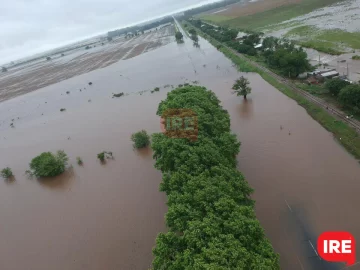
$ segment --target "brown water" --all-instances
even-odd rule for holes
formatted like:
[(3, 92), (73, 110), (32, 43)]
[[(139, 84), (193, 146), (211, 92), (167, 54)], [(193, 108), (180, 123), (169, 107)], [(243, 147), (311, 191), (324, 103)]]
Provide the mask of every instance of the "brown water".
[[(232, 128), (242, 142), (239, 165), (255, 192), (257, 214), (276, 251), (280, 253), (282, 269), (319, 269), (308, 240), (315, 245), (317, 235), (326, 230), (345, 230), (353, 233), (356, 239), (360, 239), (360, 218), (356, 216), (360, 198), (357, 193), (360, 187), (360, 168), (358, 163), (334, 141), (331, 135), (307, 115), (304, 109), (272, 87), (255, 74), (247, 74), (253, 90), (247, 102), (231, 94), (231, 84), (240, 74), (233, 68), (231, 62), (204, 40), (200, 41), (201, 49), (196, 49), (187, 39), (184, 45), (171, 44), (128, 60), (62, 82), (0, 104), (0, 168), (8, 166), (13, 168), (16, 180), (10, 183), (0, 180), (0, 270), (27, 269), (31, 270), (126, 269), (148, 269), (152, 259), (151, 251), (157, 234), (165, 229), (166, 196), (158, 191), (161, 174), (154, 169), (151, 151), (133, 151), (129, 135), (143, 128), (151, 133), (160, 131), (160, 119), (155, 115), (158, 103), (166, 97), (167, 87), (153, 94), (148, 91), (140, 95), (139, 91), (150, 90), (157, 86), (172, 85), (196, 80), (216, 93), (231, 116)], [(74, 169), (52, 181), (29, 180), (23, 175), (31, 158), (44, 151), (63, 149), (69, 156)], [(96, 154), (104, 150), (113, 151), (115, 159), (102, 166), (96, 159)], [(111, 99), (112, 93), (127, 92), (125, 97)], [(76, 163), (76, 156), (82, 157), (85, 166), (79, 167)], [(9, 128), (12, 118), (16, 128)], [(66, 108), (66, 112), (60, 113), (59, 108)], [(92, 86), (86, 85), (90, 81), (94, 82)]]

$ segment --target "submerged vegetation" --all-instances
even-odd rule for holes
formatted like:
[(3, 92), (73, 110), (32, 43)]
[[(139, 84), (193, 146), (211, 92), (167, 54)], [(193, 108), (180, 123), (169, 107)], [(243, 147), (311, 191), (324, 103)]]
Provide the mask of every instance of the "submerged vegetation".
[(249, 186), (242, 173), (237, 170), (236, 163), (236, 156), (239, 152), (240, 144), (230, 130), (230, 121), (229, 114), (220, 106), (220, 102), (213, 92), (198, 86), (186, 86), (167, 93), (167, 99), (159, 104), (157, 115), (162, 116), (165, 111), (172, 108), (185, 108), (193, 110), (198, 115), (199, 131), (198, 138), (195, 142), (188, 139), (173, 139), (162, 133), (154, 134), (152, 138), (152, 147), (156, 161), (155, 167), (163, 172), (163, 179), (160, 188), (168, 196), (168, 212), (165, 217), (169, 231), (158, 235), (153, 253), (155, 257), (153, 263), (155, 269), (279, 269), (279, 257), (274, 251), (255, 215), (254, 202), (250, 197), (253, 191)]
[(83, 165), (83, 161), (81, 157), (76, 157), (77, 163), (80, 167), (81, 166)]
[(113, 98), (116, 97), (120, 97), (124, 95), (124, 94), (122, 91), (121, 93), (115, 94), (113, 94)]
[(132, 133), (131, 139), (133, 142), (133, 147), (137, 149), (143, 148), (147, 147), (150, 143), (150, 137), (145, 130), (140, 130), (142, 131), (137, 132), (133, 134)]
[(2, 177), (7, 180), (7, 179), (11, 179), (9, 178), (13, 177), (13, 173), (11, 169), (12, 168), (7, 167), (3, 169), (0, 172), (1, 177)]
[(100, 153), (97, 156), (97, 157), (101, 162), (105, 162), (107, 158), (108, 159), (113, 159), (113, 153), (111, 152), (104, 151)]
[(64, 172), (66, 168), (68, 162), (68, 158), (65, 152), (61, 150), (59, 150), (54, 154), (50, 152), (45, 152), (34, 158), (32, 160), (30, 164), (30, 171), (28, 171), (30, 174), (36, 177), (53, 177), (58, 175)]

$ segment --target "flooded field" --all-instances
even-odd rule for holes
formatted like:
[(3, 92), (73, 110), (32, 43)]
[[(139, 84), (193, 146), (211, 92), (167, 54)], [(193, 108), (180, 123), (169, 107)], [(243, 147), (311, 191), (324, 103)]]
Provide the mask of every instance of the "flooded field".
[[(148, 269), (152, 259), (152, 250), (157, 233), (165, 231), (164, 216), (166, 210), (166, 196), (158, 191), (161, 175), (153, 166), (151, 150), (139, 152), (133, 150), (130, 139), (132, 133), (145, 128), (149, 133), (160, 132), (160, 120), (156, 115), (157, 105), (175, 85), (196, 81), (214, 91), (230, 114), (232, 127), (242, 144), (238, 159), (240, 168), (255, 191), (257, 215), (275, 249), (281, 255), (281, 269), (341, 269), (341, 267), (323, 268), (323, 263), (317, 259), (311, 245), (316, 245), (316, 238), (322, 231), (341, 230), (352, 232), (356, 239), (360, 239), (360, 219), (356, 213), (360, 200), (358, 193), (360, 186), (360, 165), (333, 138), (328, 132), (307, 115), (306, 111), (266, 82), (257, 74), (242, 74), (249, 78), (253, 91), (246, 102), (232, 94), (230, 89), (235, 79), (241, 75), (224, 56), (201, 38), (199, 48), (194, 47), (187, 37), (181, 46), (173, 42), (145, 54), (50, 85), (38, 90), (0, 103), (0, 168), (11, 166), (15, 175), (15, 182), (0, 181), (0, 269), (9, 270), (27, 269), (32, 270), (49, 270)], [(73, 168), (63, 175), (51, 181), (28, 179), (24, 174), (32, 157), (44, 151), (54, 151), (62, 148), (69, 155)], [(115, 159), (101, 165), (95, 156), (104, 150), (113, 152)], [(84, 167), (76, 165), (76, 156), (83, 157)], [(113, 93), (125, 92), (125, 96), (112, 99)], [(154, 87), (160, 87), (160, 92), (150, 93)]]
[(59, 82), (87, 72), (108, 66), (120, 60), (125, 60), (147, 52), (159, 47), (167, 44), (174, 40), (174, 29), (172, 25), (160, 29), (156, 31), (148, 32), (142, 35), (127, 39), (123, 37), (115, 40), (110, 43), (107, 42), (101, 43), (96, 47), (93, 46), (87, 50), (81, 48), (70, 53), (65, 52), (63, 57), (59, 54), (56, 58), (47, 61), (45, 57), (40, 60), (9, 69), (7, 73), (0, 73), (0, 101), (2, 101)]

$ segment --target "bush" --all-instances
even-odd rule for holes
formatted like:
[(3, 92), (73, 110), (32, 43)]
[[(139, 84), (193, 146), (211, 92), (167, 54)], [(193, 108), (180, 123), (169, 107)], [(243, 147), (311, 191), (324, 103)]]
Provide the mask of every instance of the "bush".
[(133, 146), (138, 149), (147, 147), (150, 143), (150, 137), (145, 130), (144, 130), (137, 132), (133, 134), (132, 133), (131, 139), (134, 143)]
[(359, 55), (355, 55), (351, 57), (353, 58), (351, 59), (356, 60), (360, 60), (360, 56)]
[(76, 159), (79, 166), (83, 165), (83, 159), (82, 161), (81, 157), (77, 157)]
[(115, 94), (113, 94), (113, 97), (120, 97), (124, 95), (124, 94), (122, 91), (121, 93)]
[(97, 156), (97, 157), (101, 162), (105, 162), (105, 159), (109, 159), (114, 157), (113, 156), (112, 152), (102, 151), (104, 152), (99, 153)]
[(38, 177), (53, 177), (58, 175), (64, 172), (66, 168), (68, 162), (68, 158), (65, 152), (60, 150), (55, 154), (54, 154), (50, 152), (45, 152), (34, 158), (32, 160), (30, 164), (30, 174), (35, 176)]
[(336, 96), (339, 94), (340, 90), (350, 84), (349, 82), (336, 78), (334, 79), (330, 79), (332, 80), (327, 81), (325, 85), (327, 89), (328, 89), (330, 93)]
[(12, 177), (13, 175), (11, 168), (7, 167), (3, 169), (2, 169), (0, 173), (0, 174), (4, 179), (8, 179)]

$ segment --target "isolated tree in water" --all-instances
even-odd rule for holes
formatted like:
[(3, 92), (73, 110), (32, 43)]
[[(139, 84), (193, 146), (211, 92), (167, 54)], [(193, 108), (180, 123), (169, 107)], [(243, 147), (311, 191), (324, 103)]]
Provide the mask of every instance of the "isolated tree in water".
[(176, 32), (175, 37), (177, 41), (178, 42), (182, 42), (183, 40), (183, 36), (181, 32)]
[(240, 78), (235, 81), (235, 83), (232, 88), (238, 96), (244, 96), (244, 99), (246, 99), (247, 95), (251, 93), (251, 87), (249, 87), (250, 82), (245, 77), (241, 76)]

